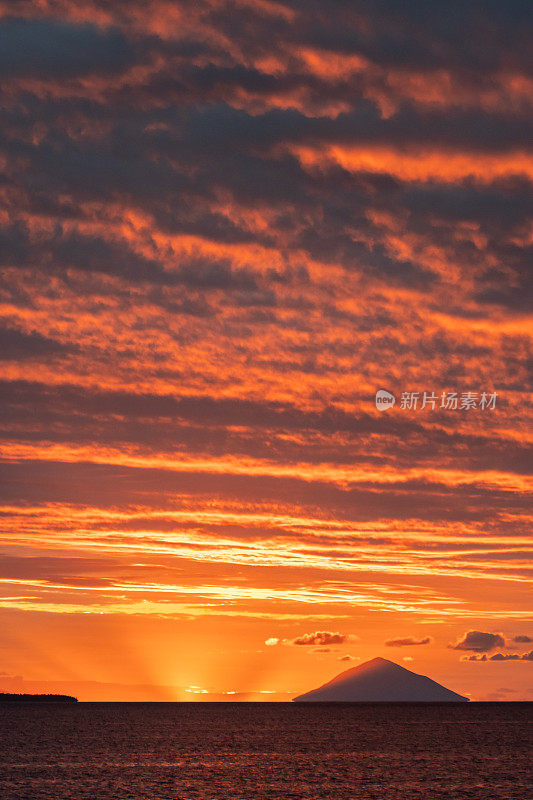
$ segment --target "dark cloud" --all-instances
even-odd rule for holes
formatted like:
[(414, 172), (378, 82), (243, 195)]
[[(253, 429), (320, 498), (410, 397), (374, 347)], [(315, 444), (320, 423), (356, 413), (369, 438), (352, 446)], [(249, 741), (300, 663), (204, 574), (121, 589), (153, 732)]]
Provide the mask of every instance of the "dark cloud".
[[(71, 439), (90, 441), (104, 435), (109, 443), (134, 442), (155, 449), (168, 446), (169, 442), (188, 450), (222, 455), (228, 451), (267, 458), (275, 445), (278, 456), (288, 459), (306, 458), (311, 463), (320, 463), (326, 455), (332, 463), (349, 464), (357, 453), (358, 462), (393, 466), (399, 457), (424, 463), (428, 448), (444, 460), (454, 453), (454, 465), (472, 469), (491, 469), (493, 448), (499, 447), (499, 465), (518, 473), (527, 472), (531, 453), (527, 445), (507, 447), (493, 438), (444, 433), (407, 418), (394, 419), (346, 412), (332, 405), (316, 411), (301, 410), (293, 403), (285, 403), (203, 396), (186, 397), (174, 395), (85, 390), (70, 384), (50, 386), (40, 383), (15, 381), (0, 383), (3, 425), (23, 424), (29, 414), (45, 428), (47, 439), (61, 441)], [(423, 482), (407, 484), (411, 492), (436, 494), (431, 506), (437, 514), (448, 501), (443, 499), (449, 492), (448, 488)], [(487, 492), (464, 490), (464, 502), (470, 504), (470, 514), (476, 505), (488, 503)], [(383, 442), (380, 454), (368, 452), (365, 441), (367, 436), (379, 436)], [(307, 443), (293, 443), (294, 433), (304, 434)], [(493, 493), (492, 503), (500, 503), (505, 497)], [(397, 497), (398, 511), (402, 509), (406, 498)], [(343, 439), (332, 446), (330, 440), (332, 436)], [(398, 487), (389, 484), (392, 493)], [(146, 425), (147, 419), (156, 424)], [(31, 438), (39, 435), (32, 431)]]
[(453, 649), (458, 650), (469, 650), (480, 653), (487, 652), (497, 647), (505, 647), (505, 641), (501, 634), (497, 633), (491, 633), (472, 630), (465, 633), (462, 639), (455, 644), (448, 645)]
[(408, 637), (404, 638), (401, 638), (389, 640), (385, 642), (385, 645), (389, 647), (400, 647), (431, 644), (432, 638), (430, 637), (425, 637), (421, 639), (417, 639), (414, 637)]
[(132, 61), (133, 49), (124, 34), (117, 30), (102, 30), (91, 24), (76, 25), (54, 20), (5, 18), (0, 21), (0, 74), (3, 78), (24, 77), (42, 78), (86, 75), (92, 73), (112, 73), (120, 71)]
[(112, 569), (120, 564), (119, 560), (104, 555), (98, 558), (88, 558), (61, 556), (14, 556), (4, 553), (0, 553), (0, 577), (11, 579), (47, 580), (52, 582), (56, 582), (66, 575), (94, 575)]
[(239, 41), (246, 56), (306, 48), (346, 55), (359, 55), (388, 72), (393, 69), (419, 71), (447, 70), (460, 76), (463, 83), (486, 84), (494, 74), (507, 69), (531, 74), (527, 31), (531, 25), (531, 11), (526, 0), (519, 0), (503, 6), (495, 0), (465, 4), (457, 0), (447, 3), (442, 0), (428, 4), (422, 0), (413, 0), (400, 6), (394, 2), (359, 0), (287, 0), (282, 4), (297, 15), (289, 20), (281, 14), (264, 15), (261, 8), (247, 5), (228, 16), (227, 6), (214, 7), (208, 18), (214, 28)]
[[(346, 0), (286, 0), (277, 7), (289, 9), (295, 16), (288, 19), (273, 6), (268, 14), (261, 5), (233, 4), (229, 13), (227, 4), (198, 3), (199, 30), (180, 39), (176, 37), (158, 43), (159, 51), (169, 58), (179, 56), (191, 59), (210, 52), (213, 63), (225, 52), (212, 41), (214, 30), (238, 44), (243, 56), (238, 79), (252, 91), (268, 90), (268, 77), (257, 76), (253, 69), (243, 66), (251, 61), (253, 55), (281, 54), (307, 47), (336, 53), (361, 56), (386, 69), (401, 69), (430, 71), (446, 69), (461, 76), (463, 82), (483, 83), (483, 78), (505, 70), (531, 74), (528, 33), (532, 22), (531, 6), (526, 0), (514, 0), (503, 5), (496, 0), (478, 0), (465, 4), (457, 0), (427, 3), (422, 0), (414, 0), (400, 7), (392, 1)], [(145, 34), (142, 23), (146, 18), (145, 5), (139, 0), (118, 0), (105, 10), (116, 22), (126, 28), (137, 25), (137, 35)], [(231, 70), (235, 66), (228, 62), (227, 76), (208, 73), (202, 79), (207, 89), (214, 84), (236, 80)], [(31, 14), (31, 4), (25, 0), (6, 0), (4, 6), (8, 12)], [(173, 5), (184, 13), (191, 10), (187, 3), (177, 0)]]
[(228, 259), (202, 259), (198, 257), (178, 257), (166, 254), (171, 261), (167, 269), (160, 260), (147, 258), (136, 253), (125, 241), (111, 240), (96, 236), (83, 235), (77, 232), (63, 232), (59, 226), (50, 234), (33, 237), (23, 224), (14, 224), (0, 229), (0, 243), (2, 247), (4, 265), (22, 268), (37, 268), (50, 272), (65, 274), (67, 270), (78, 270), (96, 275), (102, 274), (121, 278), (129, 283), (151, 283), (155, 286), (185, 286), (192, 289), (203, 290), (215, 289), (256, 291), (258, 287), (256, 279), (251, 270), (246, 268), (234, 268)]
[(419, 145), (450, 148), (467, 147), (482, 151), (495, 152), (528, 147), (533, 123), (527, 113), (511, 118), (503, 114), (456, 109), (445, 111), (404, 107), (385, 119), (376, 104), (362, 99), (355, 110), (341, 113), (334, 118), (328, 116), (310, 117), (294, 109), (274, 109), (258, 115), (252, 115), (243, 110), (224, 104), (217, 104), (192, 110), (183, 120), (184, 125), (180, 139), (174, 140), (190, 151), (220, 154), (226, 151), (270, 152), (275, 145), (292, 143), (312, 145), (341, 144), (353, 147), (357, 145), (392, 145), (399, 147)]
[[(471, 268), (472, 263), (486, 264), (488, 254), (504, 270), (487, 277), (475, 275), (472, 299), (484, 305), (497, 304), (523, 310), (527, 308), (529, 250), (518, 243), (533, 205), (533, 192), (526, 178), (477, 185), (473, 183), (449, 186), (434, 182), (406, 184), (388, 175), (350, 174), (337, 167), (308, 171), (294, 157), (259, 149), (246, 125), (261, 127), (275, 113), (276, 127), (286, 128), (298, 143), (309, 134), (310, 141), (322, 142), (333, 136), (342, 141), (343, 126), (347, 127), (347, 141), (353, 142), (353, 126), (362, 136), (360, 120), (352, 114), (333, 119), (311, 120), (297, 110), (268, 112), (263, 119), (228, 106), (203, 107), (192, 111), (122, 109), (119, 115), (93, 103), (56, 103), (26, 99), (29, 108), (15, 106), (6, 117), (6, 130), (14, 125), (13, 134), (3, 144), (14, 184), (26, 187), (19, 201), (66, 218), (82, 213), (82, 200), (111, 201), (121, 196), (144, 213), (150, 211), (160, 228), (169, 233), (184, 233), (228, 244), (246, 242), (305, 251), (316, 260), (341, 263), (347, 270), (398, 285), (427, 291), (442, 279), (424, 259), (400, 257), (384, 240), (382, 228), (370, 219), (372, 213), (407, 214), (406, 229), (446, 249), (450, 260)], [(27, 235), (14, 224), (6, 234), (6, 252), (13, 262), (44, 269), (70, 258), (73, 268), (116, 274), (125, 280), (172, 281), (169, 271), (161, 266), (168, 254), (141, 257), (125, 243), (75, 233), (55, 234), (51, 241), (25, 241)], [(400, 128), (407, 143), (409, 129), (436, 147), (455, 144), (444, 130), (433, 137), (427, 118), (401, 112), (384, 121), (377, 110), (369, 105), (365, 115), (390, 133), (390, 142), (397, 146)], [(210, 207), (220, 193), (230, 193), (236, 202), (264, 209), (265, 204), (275, 207), (276, 221), (268, 231), (258, 231)], [(519, 140), (513, 141), (507, 119), (497, 116), (478, 120), (480, 137), (493, 130), (494, 141), (479, 141), (480, 149), (521, 147)], [(65, 136), (60, 123), (66, 114), (97, 121), (108, 133), (97, 143)], [(476, 224), (489, 239), (484, 247), (456, 240), (457, 226), (460, 222)], [(34, 116), (49, 116), (49, 135), (37, 143), (26, 143)], [(457, 129), (472, 131), (473, 120), (457, 118)], [(377, 129), (368, 122), (370, 142), (376, 142)], [(432, 112), (433, 128), (439, 129), (438, 112)], [(239, 124), (243, 126), (241, 146), (236, 141)], [(305, 133), (309, 124), (318, 126), (315, 132)], [(13, 169), (20, 158), (25, 169)], [(523, 120), (517, 121), (517, 130), (524, 131)], [(280, 142), (287, 140), (280, 129)]]
[(44, 336), (36, 332), (27, 333), (16, 329), (0, 326), (0, 360), (9, 361), (36, 359), (47, 357), (52, 357), (76, 352), (78, 348), (73, 344), (64, 344), (56, 340)]
[(497, 653), (487, 658), (487, 655), (479, 656), (472, 655), (464, 658), (467, 661), (485, 662), (490, 661), (501, 662), (514, 661), (512, 662), (521, 661), (533, 661), (533, 649), (532, 651), (519, 654), (513, 653)]
[(320, 631), (315, 632), (296, 637), (291, 644), (302, 646), (319, 645), (332, 645), (344, 643), (354, 638), (349, 635), (343, 634), (338, 632)]
[(521, 654), (497, 653), (490, 657), (490, 661), (508, 661), (529, 660), (533, 660), (533, 650), (532, 652)]
[(315, 45), (339, 53), (363, 55), (375, 62), (390, 67), (430, 70), (446, 68), (477, 73), (513, 67), (530, 72), (532, 65), (527, 63), (527, 38), (525, 31), (532, 23), (531, 7), (528, 3), (517, 0), (503, 7), (498, 1), (462, 3), (458, 0), (427, 3), (422, 0), (414, 0), (400, 7), (391, 0), (372, 2), (368, 0), (333, 0), (325, 6), (317, 0), (309, 4), (297, 0), (289, 4), (307, 12), (310, 5), (311, 15), (321, 25), (310, 23), (308, 36)]
[(533, 638), (526, 635), (518, 635), (514, 637), (513, 637), (512, 641), (516, 643), (533, 643)]
[(516, 312), (529, 313), (532, 305), (533, 297), (533, 293), (530, 287), (530, 283), (525, 283), (519, 286), (511, 286), (504, 284), (485, 289), (474, 294), (474, 299), (480, 303), (484, 304), (497, 305), (503, 306)]
[(15, 223), (0, 229), (0, 242), (2, 246), (2, 259), (4, 266), (14, 266), (18, 268), (41, 269), (49, 273), (64, 273), (68, 270), (80, 270), (92, 273), (119, 276), (130, 281), (150, 281), (157, 284), (170, 280), (161, 264), (153, 260), (148, 260), (132, 251), (128, 245), (96, 236), (88, 236), (73, 232), (66, 233), (58, 226), (49, 234), (42, 233), (32, 236), (24, 223)]

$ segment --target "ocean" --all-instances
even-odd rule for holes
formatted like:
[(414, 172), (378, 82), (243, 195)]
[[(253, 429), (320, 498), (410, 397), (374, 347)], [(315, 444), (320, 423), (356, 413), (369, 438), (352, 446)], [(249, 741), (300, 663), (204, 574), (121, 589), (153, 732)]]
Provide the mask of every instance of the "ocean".
[(5, 800), (347, 800), (525, 800), (533, 796), (531, 769), (533, 703), (481, 703), (436, 705), (235, 703), (85, 703), (73, 704), (3, 703), (0, 708), (0, 799)]

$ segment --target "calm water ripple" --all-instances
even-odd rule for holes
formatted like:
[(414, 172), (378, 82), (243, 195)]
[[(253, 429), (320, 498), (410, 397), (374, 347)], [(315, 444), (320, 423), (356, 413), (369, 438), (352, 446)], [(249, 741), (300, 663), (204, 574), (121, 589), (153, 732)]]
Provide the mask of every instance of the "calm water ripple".
[(11, 800), (321, 800), (525, 800), (533, 795), (531, 778), (532, 704), (504, 703), (444, 705), (387, 705), (200, 704), (76, 704), (5, 703), (0, 708), (0, 799)]

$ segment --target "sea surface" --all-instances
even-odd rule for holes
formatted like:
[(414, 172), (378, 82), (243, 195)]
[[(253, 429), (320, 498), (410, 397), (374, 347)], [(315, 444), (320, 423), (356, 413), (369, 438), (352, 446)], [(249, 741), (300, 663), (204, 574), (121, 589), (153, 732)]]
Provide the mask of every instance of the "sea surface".
[(532, 704), (508, 703), (422, 705), (241, 703), (237, 704), (167, 703), (82, 703), (71, 705), (14, 702), (0, 705), (0, 799), (5, 800), (218, 800), (371, 800), (470, 800), (526, 800), (533, 797), (532, 770)]

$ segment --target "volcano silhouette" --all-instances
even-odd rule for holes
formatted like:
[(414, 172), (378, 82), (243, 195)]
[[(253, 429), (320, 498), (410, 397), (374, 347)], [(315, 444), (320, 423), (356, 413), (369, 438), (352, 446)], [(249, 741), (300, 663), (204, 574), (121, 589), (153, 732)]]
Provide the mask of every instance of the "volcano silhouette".
[(378, 657), (341, 673), (326, 684), (292, 699), (296, 702), (468, 702), (468, 698), (447, 689), (429, 678), (410, 671), (390, 661)]

